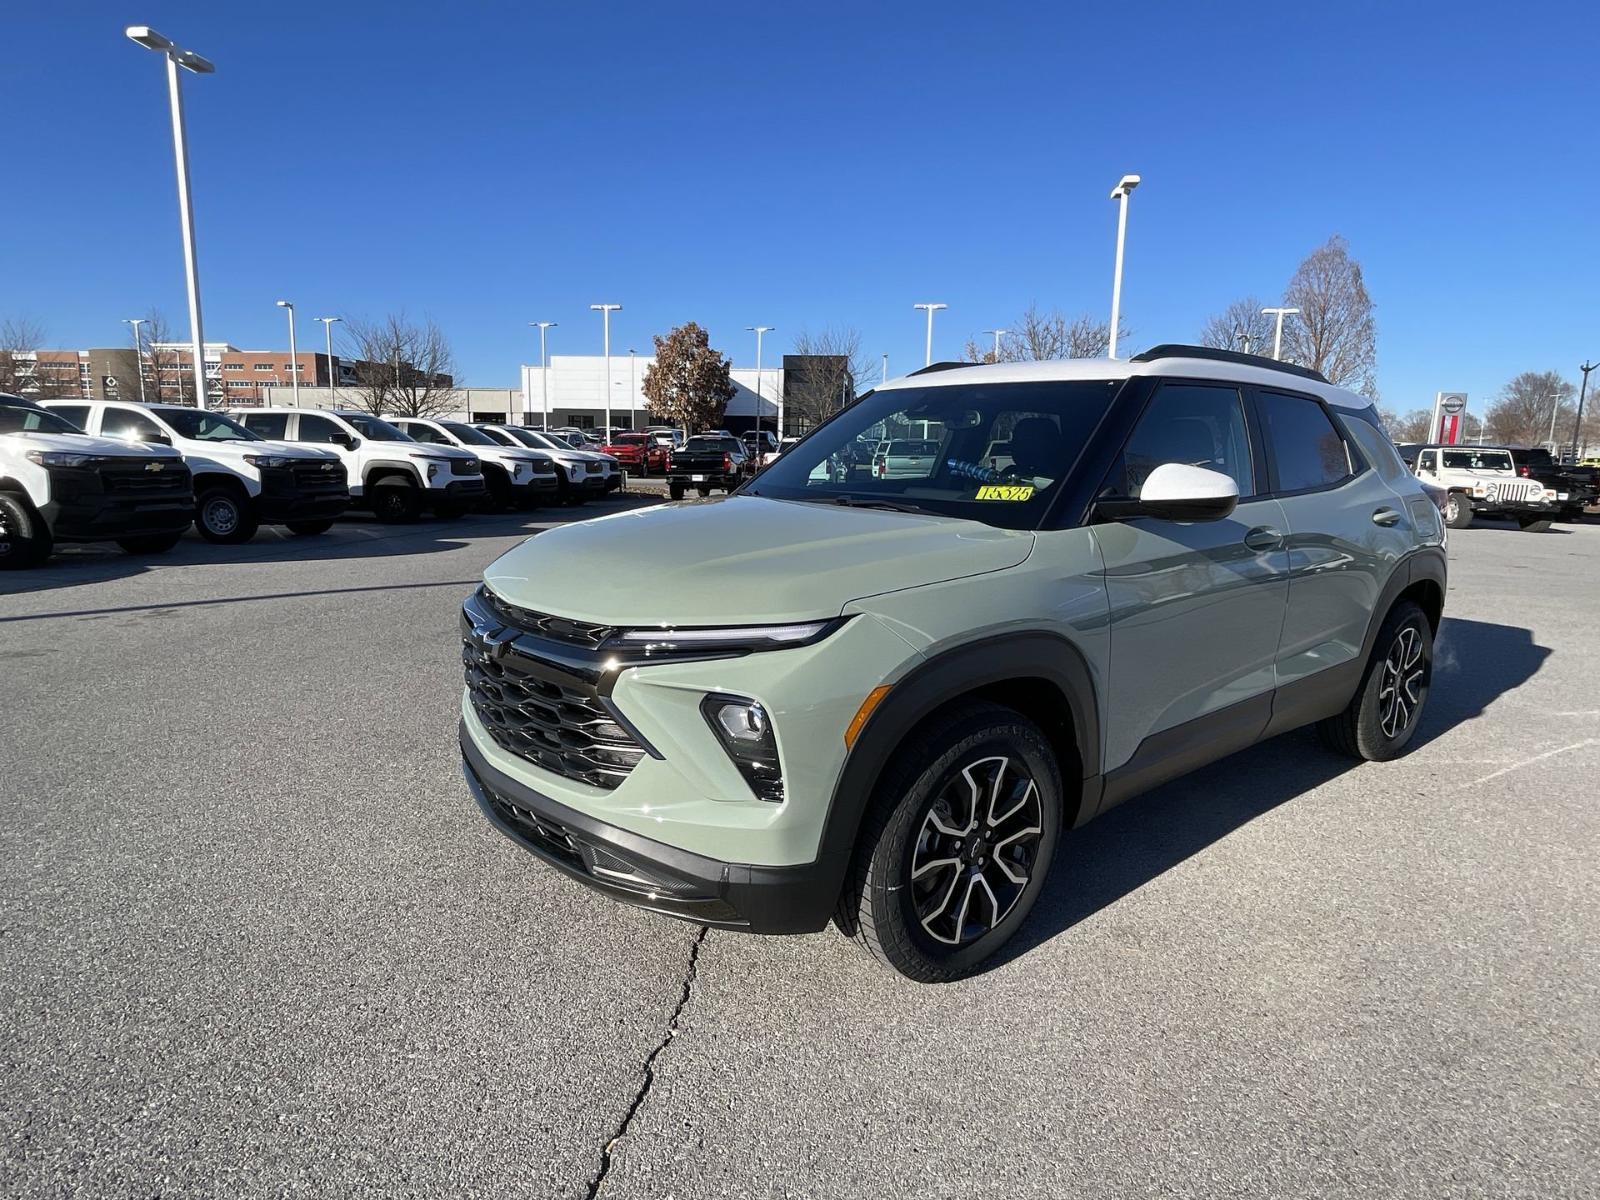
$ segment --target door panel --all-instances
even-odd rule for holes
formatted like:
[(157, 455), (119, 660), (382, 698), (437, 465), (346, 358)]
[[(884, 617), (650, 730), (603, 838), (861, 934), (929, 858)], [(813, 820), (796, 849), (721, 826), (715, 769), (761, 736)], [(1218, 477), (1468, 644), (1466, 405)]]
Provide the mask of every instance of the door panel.
[(1288, 554), (1265, 530), (1285, 531), (1285, 513), (1275, 499), (1242, 502), (1228, 520), (1188, 523), (1143, 519), (1098, 525), (1092, 529), (1104, 562), (1109, 602), (1110, 651), (1104, 768), (1109, 771), (1127, 762), (1144, 738), (1254, 697), (1270, 694), (1276, 685), (1275, 665), (1288, 593)]

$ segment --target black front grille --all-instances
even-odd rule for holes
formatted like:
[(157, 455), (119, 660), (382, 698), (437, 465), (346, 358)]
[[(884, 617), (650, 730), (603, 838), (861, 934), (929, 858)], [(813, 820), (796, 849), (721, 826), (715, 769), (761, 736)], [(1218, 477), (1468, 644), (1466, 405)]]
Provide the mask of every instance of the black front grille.
[(97, 471), (105, 494), (154, 499), (188, 494), (192, 488), (190, 471), (184, 463), (174, 460), (122, 460), (108, 459), (101, 462)]
[(566, 643), (597, 648), (619, 631), (615, 627), (581, 622), (529, 610), (510, 603), (489, 589), (483, 588), (481, 595), (495, 615), (518, 629)]
[(336, 461), (301, 460), (284, 467), (260, 468), (263, 494), (275, 498), (286, 498), (292, 496), (312, 496), (338, 494), (347, 491), (347, 477), (343, 464)]
[(468, 620), (464, 629), (462, 653), (465, 679), (474, 713), (498, 746), (558, 775), (602, 789), (616, 788), (647, 753), (606, 704), (590, 681), (538, 653), (539, 633), (512, 625), (495, 630), (475, 626)]
[(451, 474), (466, 476), (478, 476), (482, 474), (482, 464), (477, 458), (451, 458)]

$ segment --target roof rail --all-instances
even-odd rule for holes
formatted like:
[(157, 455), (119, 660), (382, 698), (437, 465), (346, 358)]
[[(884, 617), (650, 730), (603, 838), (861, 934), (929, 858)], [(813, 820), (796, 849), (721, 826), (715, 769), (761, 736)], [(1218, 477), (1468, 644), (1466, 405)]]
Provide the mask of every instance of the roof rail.
[(1161, 344), (1133, 356), (1128, 361), (1144, 363), (1170, 358), (1186, 358), (1226, 362), (1284, 372), (1326, 384), (1330, 383), (1322, 373), (1314, 369), (1280, 361), (1269, 357), (1216, 348), (1177, 344)]
[(967, 362), (951, 361), (939, 361), (908, 373), (908, 377), (915, 376), (949, 370), (981, 365)]

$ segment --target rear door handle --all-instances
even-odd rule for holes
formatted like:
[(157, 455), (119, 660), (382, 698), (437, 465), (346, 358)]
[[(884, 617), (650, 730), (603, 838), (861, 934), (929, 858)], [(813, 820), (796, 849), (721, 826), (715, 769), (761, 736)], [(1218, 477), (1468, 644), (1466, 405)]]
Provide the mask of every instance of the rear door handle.
[(1280, 548), (1283, 539), (1280, 531), (1268, 526), (1260, 526), (1251, 529), (1245, 535), (1243, 540), (1245, 545), (1253, 550), (1264, 551)]
[(1381, 526), (1390, 527), (1397, 525), (1401, 519), (1401, 515), (1397, 510), (1387, 507), (1381, 507), (1374, 511), (1371, 518), (1374, 524)]

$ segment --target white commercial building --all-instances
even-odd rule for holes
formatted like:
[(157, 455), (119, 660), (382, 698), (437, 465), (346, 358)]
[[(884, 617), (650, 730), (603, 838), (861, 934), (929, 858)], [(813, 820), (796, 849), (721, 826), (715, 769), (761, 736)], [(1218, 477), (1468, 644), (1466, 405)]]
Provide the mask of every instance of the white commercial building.
[[(521, 370), (524, 423), (539, 427), (547, 414), (550, 427), (596, 428), (603, 425), (607, 385), (604, 355), (550, 355), (547, 370), (537, 365), (524, 365)], [(631, 356), (624, 352), (610, 356), (611, 425), (640, 428), (653, 422), (648, 418), (643, 388), (647, 370), (654, 362), (654, 356)], [(757, 414), (757, 369), (734, 367), (730, 376), (737, 389), (726, 410), (730, 428), (752, 428)], [(760, 371), (760, 419), (770, 427), (776, 420), (784, 373), (781, 366), (769, 366)]]

